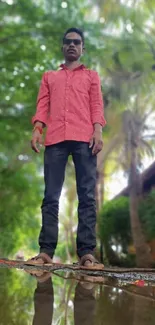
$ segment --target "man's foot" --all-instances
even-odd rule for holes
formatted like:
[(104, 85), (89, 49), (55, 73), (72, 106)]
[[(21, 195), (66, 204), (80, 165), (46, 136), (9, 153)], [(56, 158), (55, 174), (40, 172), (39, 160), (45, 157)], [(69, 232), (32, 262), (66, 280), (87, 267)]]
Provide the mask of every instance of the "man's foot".
[(44, 253), (41, 253), (36, 256), (32, 258), (27, 260), (25, 263), (27, 265), (39, 265), (50, 264), (52, 263), (52, 259), (51, 258), (48, 254)]
[(78, 273), (80, 274), (76, 275), (76, 281), (77, 279), (83, 288), (91, 290), (92, 288), (96, 287), (96, 285), (100, 284), (104, 284), (105, 282), (105, 278), (101, 276), (95, 276), (82, 274)]
[(83, 256), (80, 259), (80, 266), (85, 267), (91, 269), (97, 270), (101, 270), (104, 269), (104, 265), (98, 262), (92, 254), (87, 254)]
[(82, 280), (80, 283), (80, 284), (82, 287), (83, 288), (87, 290), (91, 290), (95, 288), (95, 284), (92, 282), (90, 282), (90, 277), (85, 277), (83, 282)]
[(45, 282), (51, 277), (51, 273), (50, 272), (46, 272), (34, 270), (25, 270), (25, 272), (36, 278), (39, 283), (41, 283)]

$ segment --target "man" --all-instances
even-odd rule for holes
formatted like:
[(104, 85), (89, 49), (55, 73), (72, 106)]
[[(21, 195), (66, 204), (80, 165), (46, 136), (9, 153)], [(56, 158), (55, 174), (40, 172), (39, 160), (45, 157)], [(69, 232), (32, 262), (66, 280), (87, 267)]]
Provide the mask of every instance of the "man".
[(42, 227), (39, 238), (40, 254), (30, 260), (30, 263), (37, 264), (51, 263), (57, 245), (58, 235), (58, 211), (59, 201), (64, 179), (66, 163), (70, 154), (72, 155), (76, 173), (77, 190), (79, 202), (78, 211), (77, 248), (77, 254), (79, 258), (80, 265), (85, 266), (95, 266), (94, 250), (96, 245), (96, 237), (95, 233), (96, 217), (95, 192), (96, 180), (96, 170), (97, 154), (102, 148), (102, 127), (106, 124), (103, 114), (103, 103), (99, 76), (96, 72), (88, 69), (78, 61), (84, 52), (84, 37), (82, 31), (76, 28), (71, 28), (64, 34), (62, 49), (66, 63), (61, 65), (59, 71), (49, 71), (44, 73), (42, 79), (38, 96), (36, 113), (32, 120), (34, 126), (31, 144), (33, 150), (37, 153), (40, 153), (37, 144), (42, 144), (42, 136), (43, 128), (47, 126), (45, 141), (44, 166), (45, 194), (42, 204)]

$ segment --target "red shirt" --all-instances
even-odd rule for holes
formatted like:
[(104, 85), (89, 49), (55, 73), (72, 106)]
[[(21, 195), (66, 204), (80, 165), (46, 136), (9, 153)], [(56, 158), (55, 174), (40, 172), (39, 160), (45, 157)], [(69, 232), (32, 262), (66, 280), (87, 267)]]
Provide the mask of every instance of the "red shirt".
[(103, 112), (103, 104), (100, 81), (98, 73), (92, 70), (86, 69), (84, 65), (81, 65), (73, 70), (69, 70), (65, 65), (61, 65), (61, 69), (57, 71), (49, 71), (44, 73), (42, 79), (37, 100), (37, 109), (35, 114), (32, 119), (32, 123), (39, 121), (45, 123), (47, 127), (47, 130), (45, 138), (45, 145), (50, 145), (67, 140), (71, 140), (89, 142), (94, 130), (92, 125), (95, 123), (100, 123), (103, 127), (106, 123)]

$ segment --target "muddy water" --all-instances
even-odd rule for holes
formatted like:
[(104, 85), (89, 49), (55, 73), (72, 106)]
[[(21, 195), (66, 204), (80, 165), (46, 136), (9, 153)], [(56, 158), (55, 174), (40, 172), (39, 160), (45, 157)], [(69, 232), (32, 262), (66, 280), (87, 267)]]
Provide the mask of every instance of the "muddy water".
[(40, 277), (39, 281), (33, 276), (22, 270), (10, 269), (0, 269), (0, 325), (67, 325), (150, 325), (155, 325), (155, 282), (133, 281), (129, 279), (127, 281), (110, 279), (106, 278), (102, 279), (101, 283), (96, 283), (92, 282), (93, 278), (66, 279), (62, 278), (68, 274), (48, 275), (44, 277)]

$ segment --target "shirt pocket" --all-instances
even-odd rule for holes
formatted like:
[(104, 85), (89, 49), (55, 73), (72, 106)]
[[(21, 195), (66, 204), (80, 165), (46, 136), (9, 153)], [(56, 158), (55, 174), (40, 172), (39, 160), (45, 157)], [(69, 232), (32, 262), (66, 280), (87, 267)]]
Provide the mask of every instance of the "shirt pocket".
[(89, 97), (89, 81), (85, 78), (79, 76), (77, 77), (73, 80), (72, 86), (74, 90), (88, 97)]

